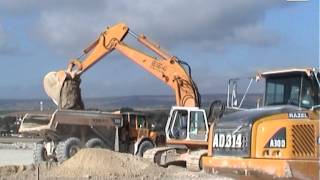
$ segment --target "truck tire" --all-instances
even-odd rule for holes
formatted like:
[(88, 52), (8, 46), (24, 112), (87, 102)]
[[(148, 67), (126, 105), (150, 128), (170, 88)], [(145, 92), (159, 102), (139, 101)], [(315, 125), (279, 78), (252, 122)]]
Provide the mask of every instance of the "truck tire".
[(68, 159), (74, 155), (80, 150), (82, 146), (81, 145), (80, 139), (75, 137), (71, 137), (63, 141), (59, 142), (56, 149), (56, 154), (58, 162), (62, 162)]
[(43, 143), (36, 143), (33, 149), (33, 159), (35, 163), (39, 163), (49, 161), (49, 157), (47, 156), (47, 152), (45, 147), (44, 147)]
[(106, 148), (106, 144), (99, 138), (92, 138), (88, 140), (85, 145), (86, 148)]
[(138, 156), (143, 157), (144, 152), (148, 150), (149, 149), (153, 148), (154, 147), (153, 143), (148, 140), (146, 140), (140, 143), (137, 155), (140, 155)]

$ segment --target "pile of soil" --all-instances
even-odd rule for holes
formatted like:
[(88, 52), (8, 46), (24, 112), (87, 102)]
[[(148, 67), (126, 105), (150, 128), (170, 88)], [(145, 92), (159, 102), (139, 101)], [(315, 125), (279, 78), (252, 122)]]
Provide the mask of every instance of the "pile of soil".
[(0, 180), (5, 179), (3, 180), (16, 179), (34, 179), (33, 171), (34, 173), (35, 171), (35, 166), (33, 165), (20, 165), (18, 166), (4, 166), (0, 167)]
[(155, 174), (163, 175), (165, 173), (165, 169), (158, 166), (144, 159), (130, 154), (118, 153), (109, 150), (103, 149), (83, 149), (71, 158), (63, 163), (59, 166), (51, 170), (51, 173), (56, 176), (71, 177), (84, 177), (93, 176), (106, 177), (104, 176), (113, 177), (134, 177), (145, 176)]
[(130, 154), (119, 153), (104, 149), (83, 149), (74, 156), (61, 164), (53, 163), (44, 163), (39, 165), (13, 166), (0, 167), (0, 180), (4, 179), (6, 180), (25, 179), (40, 179), (42, 180), (51, 179), (103, 179), (120, 180), (124, 179), (139, 180), (159, 180), (157, 179), (174, 180), (213, 179), (222, 179), (226, 180), (233, 179), (221, 175), (213, 174), (207, 174), (203, 172), (191, 172), (182, 167), (174, 166), (170, 166), (167, 168), (160, 167), (155, 164), (144, 159)]

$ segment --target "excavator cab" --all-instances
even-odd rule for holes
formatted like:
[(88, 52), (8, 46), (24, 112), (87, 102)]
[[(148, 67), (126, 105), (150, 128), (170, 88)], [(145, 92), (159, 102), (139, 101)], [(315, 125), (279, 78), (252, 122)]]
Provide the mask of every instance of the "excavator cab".
[(177, 140), (180, 141), (194, 141), (207, 142), (209, 128), (208, 130), (208, 124), (206, 114), (204, 110), (196, 107), (178, 107), (176, 106), (171, 108), (170, 116), (167, 122), (165, 132), (166, 130), (166, 135), (168, 142)]
[(158, 147), (148, 150), (144, 153), (143, 157), (151, 161), (156, 163), (161, 166), (167, 166), (171, 164), (175, 164), (178, 165), (182, 163), (185, 163), (187, 169), (191, 171), (200, 171), (202, 167), (200, 161), (203, 156), (207, 154), (208, 139), (209, 133), (209, 127), (205, 110), (198, 107), (190, 107), (172, 106), (169, 117), (165, 128), (166, 140), (166, 146), (162, 147)]

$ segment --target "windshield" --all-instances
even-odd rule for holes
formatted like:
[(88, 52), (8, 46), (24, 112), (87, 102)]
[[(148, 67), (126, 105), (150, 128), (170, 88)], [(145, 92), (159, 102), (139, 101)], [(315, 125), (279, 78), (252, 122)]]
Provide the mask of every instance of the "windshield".
[(319, 93), (319, 88), (318, 84), (315, 79), (307, 77), (309, 76), (298, 74), (300, 75), (281, 76), (269, 77), (266, 80), (265, 106), (276, 105), (282, 105), (289, 104), (299, 106), (299, 107), (310, 108), (315, 105), (319, 104), (319, 98), (318, 91)]

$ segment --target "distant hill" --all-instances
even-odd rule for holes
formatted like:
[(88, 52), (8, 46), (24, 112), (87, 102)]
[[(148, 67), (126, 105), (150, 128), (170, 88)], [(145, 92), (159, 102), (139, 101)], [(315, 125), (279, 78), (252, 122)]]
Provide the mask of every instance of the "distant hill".
[[(141, 109), (170, 109), (171, 106), (175, 104), (175, 100), (174, 96), (164, 95), (135, 95), (131, 96), (113, 97), (91, 98), (85, 98), (84, 102), (86, 109), (95, 109), (104, 110), (117, 109), (123, 107), (129, 107)], [(27, 100), (11, 99), (0, 99), (0, 111), (8, 111), (31, 110), (40, 110), (40, 101), (42, 101), (44, 110), (51, 110), (56, 108), (55, 104), (51, 100), (47, 99), (31, 99)], [(219, 100), (226, 101), (226, 94), (207, 94), (201, 96), (202, 102), (202, 106), (206, 107), (214, 100)], [(244, 101), (244, 106), (249, 107), (254, 107), (256, 103), (258, 97), (262, 96), (259, 94), (248, 94), (245, 103)]]

